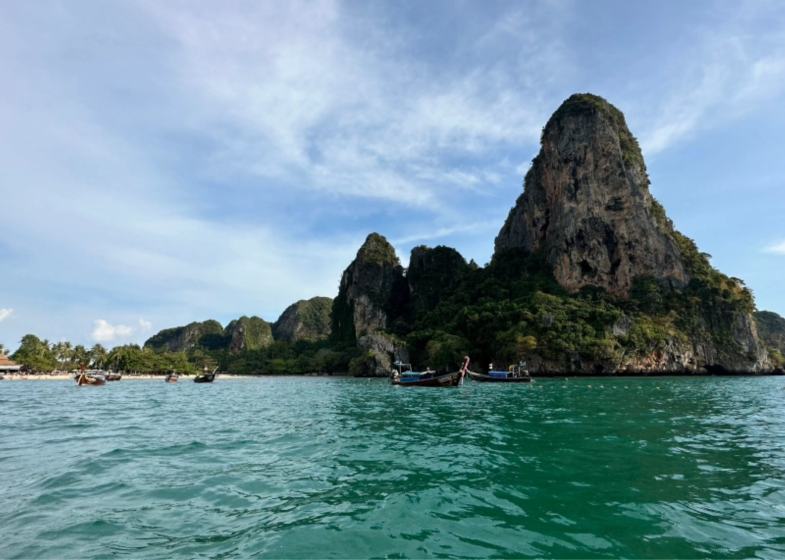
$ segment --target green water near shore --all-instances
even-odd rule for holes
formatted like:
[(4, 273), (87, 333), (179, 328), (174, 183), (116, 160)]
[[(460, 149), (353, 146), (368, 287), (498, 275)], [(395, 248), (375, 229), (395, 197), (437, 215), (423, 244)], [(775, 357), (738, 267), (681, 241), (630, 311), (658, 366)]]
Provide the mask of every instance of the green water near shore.
[(687, 558), (785, 557), (785, 392), (782, 378), (702, 378), (606, 378), (539, 381), (531, 385), (467, 384), (457, 389), (395, 388), (381, 380), (271, 378), (217, 381), (211, 385), (137, 381), (78, 388), (67, 382), (0, 382), (0, 483), (0, 558), (312, 558), (404, 557)]

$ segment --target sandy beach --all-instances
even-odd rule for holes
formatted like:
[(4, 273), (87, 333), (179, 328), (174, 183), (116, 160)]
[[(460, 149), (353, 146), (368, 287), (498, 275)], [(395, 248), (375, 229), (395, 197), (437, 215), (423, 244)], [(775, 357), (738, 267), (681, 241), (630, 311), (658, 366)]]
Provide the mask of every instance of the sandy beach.
[[(74, 381), (74, 374), (33, 374), (29, 375), (19, 374), (8, 374), (4, 376), (4, 380), (13, 381)], [(136, 374), (123, 374), (121, 381), (132, 380), (148, 380), (152, 379), (159, 380), (163, 380), (166, 375)], [(229, 375), (220, 375), (216, 378), (221, 380), (234, 379), (245, 379), (257, 376)], [(179, 379), (183, 381), (188, 380), (193, 380), (194, 375), (179, 375)]]

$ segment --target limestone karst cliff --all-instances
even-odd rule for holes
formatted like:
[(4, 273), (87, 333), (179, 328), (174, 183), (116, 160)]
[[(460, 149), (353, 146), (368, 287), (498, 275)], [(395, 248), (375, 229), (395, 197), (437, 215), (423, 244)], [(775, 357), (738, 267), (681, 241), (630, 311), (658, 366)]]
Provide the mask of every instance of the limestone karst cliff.
[(222, 346), (225, 334), (223, 328), (219, 322), (211, 319), (203, 322), (193, 322), (185, 326), (176, 327), (163, 330), (148, 339), (144, 344), (157, 350), (177, 351), (184, 350), (189, 350), (196, 347), (216, 348)]
[(659, 227), (648, 188), (649, 181), (640, 148), (627, 127), (623, 114), (602, 98), (588, 94), (576, 94), (567, 99), (549, 120), (542, 133), (541, 148), (525, 178), (524, 191), (511, 211), (495, 242), (495, 254), (498, 258), (507, 249), (520, 247), (529, 252), (542, 251), (553, 270), (557, 281), (569, 291), (575, 291), (585, 285), (601, 286), (613, 295), (627, 296), (637, 275), (652, 275), (679, 288), (685, 286), (689, 279), (681, 259), (677, 244), (664, 228)]
[(263, 348), (269, 345), (273, 340), (270, 324), (258, 317), (244, 317), (231, 321), (224, 329), (219, 322), (211, 319), (200, 323), (196, 322), (184, 326), (165, 329), (148, 339), (143, 345), (161, 351), (188, 351), (198, 348), (206, 350), (228, 349), (234, 352)]
[(301, 340), (310, 341), (315, 341), (327, 339), (331, 332), (331, 317), (333, 302), (332, 298), (322, 297), (315, 297), (308, 300), (301, 300), (289, 306), (273, 325), (272, 330), (275, 340), (290, 342)]
[[(543, 259), (560, 285), (572, 294), (585, 287), (596, 287), (621, 300), (642, 300), (643, 317), (650, 318), (667, 312), (671, 318), (660, 321), (669, 324), (673, 334), (647, 354), (602, 360), (572, 360), (581, 368), (621, 369), (664, 371), (696, 371), (711, 366), (733, 371), (761, 371), (772, 366), (765, 348), (761, 345), (751, 313), (754, 304), (747, 288), (713, 269), (691, 240), (676, 231), (661, 205), (651, 196), (643, 156), (620, 111), (599, 96), (578, 93), (566, 100), (545, 125), (541, 140), (541, 148), (525, 178), (524, 188), (495, 241), (494, 262), (504, 261), (511, 250), (518, 249)], [(648, 296), (661, 302), (648, 307)]]
[(779, 353), (778, 365), (784, 365), (782, 358), (785, 354), (785, 318), (775, 313), (768, 311), (760, 311), (754, 313), (755, 322), (760, 339), (772, 349)]
[(408, 270), (403, 269), (391, 244), (377, 232), (369, 235), (343, 274), (336, 299), (316, 298), (289, 306), (272, 328), (259, 318), (242, 318), (226, 326), (195, 324), (165, 331), (147, 341), (158, 348), (210, 350), (208, 343), (220, 342), (214, 355), (235, 372), (348, 372), (358, 375), (387, 375), (394, 360), (412, 361), (417, 366), (445, 370), (457, 367), (466, 353), (471, 356), (474, 369), (483, 370), (489, 362), (506, 365), (524, 359), (534, 374), (636, 374), (765, 373), (783, 365), (785, 319), (766, 312), (756, 312), (752, 293), (739, 278), (731, 278), (714, 268), (695, 242), (679, 232), (651, 193), (643, 156), (620, 111), (600, 97), (580, 93), (564, 101), (543, 129), (541, 148), (525, 178), (523, 190), (496, 238), (493, 258), (484, 268), (467, 262), (456, 250), (446, 247), (412, 249)]
[(272, 329), (270, 323), (256, 316), (249, 317), (243, 316), (238, 319), (231, 321), (227, 326), (225, 330), (228, 341), (228, 349), (233, 352), (238, 352), (242, 350), (255, 350), (269, 346), (273, 341)]
[(417, 246), (412, 249), (406, 277), (410, 292), (410, 304), (413, 312), (432, 310), (436, 305), (450, 294), (466, 277), (470, 269), (465, 259), (455, 249), (443, 246), (431, 248), (424, 246)]
[(354, 260), (343, 273), (338, 294), (333, 304), (332, 333), (336, 340), (351, 342), (367, 334), (371, 334), (378, 329), (386, 329), (390, 326), (396, 311), (400, 306), (399, 299), (406, 296), (407, 291), (402, 267), (393, 247), (384, 237), (376, 233), (370, 233), (359, 250)]

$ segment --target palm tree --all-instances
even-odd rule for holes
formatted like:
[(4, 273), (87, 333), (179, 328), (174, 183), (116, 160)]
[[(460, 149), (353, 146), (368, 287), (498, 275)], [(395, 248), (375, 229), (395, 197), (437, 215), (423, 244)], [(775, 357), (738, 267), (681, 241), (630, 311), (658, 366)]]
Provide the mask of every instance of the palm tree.
[(107, 350), (100, 344), (96, 344), (89, 350), (89, 358), (91, 363), (93, 367), (101, 368), (104, 367), (107, 359)]
[(61, 343), (62, 347), (62, 355), (63, 361), (70, 361), (73, 355), (73, 348), (71, 343), (67, 341), (64, 341)]
[(58, 368), (62, 367), (63, 355), (63, 342), (56, 342), (58, 343), (53, 343), (51, 349), (54, 353), (55, 358), (58, 362)]
[(73, 349), (71, 358), (75, 366), (78, 367), (82, 364), (87, 365), (89, 361), (89, 353), (86, 348), (82, 345), (76, 345)]
[(48, 339), (42, 339), (44, 340), (40, 341), (40, 345), (38, 349), (39, 356), (43, 358), (50, 350), (50, 343)]

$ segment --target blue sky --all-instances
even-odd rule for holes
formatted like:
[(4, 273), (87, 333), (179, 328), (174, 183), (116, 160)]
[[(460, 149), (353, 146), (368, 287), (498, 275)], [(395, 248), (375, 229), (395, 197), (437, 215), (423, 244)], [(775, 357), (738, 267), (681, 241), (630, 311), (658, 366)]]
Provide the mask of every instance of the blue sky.
[(157, 330), (211, 317), (224, 323), (246, 313), (272, 320), (298, 299), (336, 295), (340, 276), (369, 232), (378, 231), (392, 241), (405, 265), (413, 245), (449, 245), (483, 265), (491, 256), (494, 238), (521, 189), (522, 177), (538, 148), (539, 133), (551, 113), (573, 92), (600, 94), (622, 110), (642, 146), (655, 194), (681, 231), (694, 238), (721, 271), (747, 280), (761, 308), (785, 314), (785, 167), (785, 5), (775, 1), (676, 2), (578, 1), (313, 2), (36, 0), (0, 4), (0, 203), (4, 209), (0, 240), (0, 342), (14, 348), (24, 333), (81, 344), (141, 342)]

